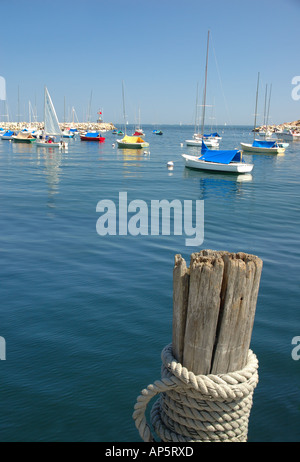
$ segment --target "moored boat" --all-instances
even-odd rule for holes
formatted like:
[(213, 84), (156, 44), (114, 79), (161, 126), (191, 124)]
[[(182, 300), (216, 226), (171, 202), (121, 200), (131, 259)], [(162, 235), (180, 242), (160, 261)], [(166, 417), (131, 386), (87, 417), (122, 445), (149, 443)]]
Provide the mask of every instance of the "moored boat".
[(132, 136), (145, 136), (145, 134), (142, 129), (136, 129)]
[(204, 142), (202, 144), (201, 156), (197, 157), (185, 154), (182, 155), (185, 162), (185, 166), (191, 168), (199, 170), (205, 170), (218, 172), (237, 173), (250, 173), (253, 168), (253, 164), (250, 164), (243, 161), (242, 156), (242, 152), (236, 149), (234, 150), (214, 150), (208, 149)]
[(121, 139), (117, 139), (118, 147), (121, 148), (137, 149), (144, 148), (149, 146), (149, 143), (144, 141), (141, 137), (137, 136), (130, 136), (126, 135)]
[(62, 131), (62, 137), (65, 138), (73, 138), (75, 136), (75, 132), (70, 130), (71, 129), (66, 129)]
[(99, 142), (103, 142), (105, 141), (105, 137), (104, 137), (98, 132), (88, 132), (80, 135), (80, 139), (83, 141), (90, 141)]
[(9, 130), (7, 130), (0, 138), (3, 140), (12, 140), (14, 135), (15, 137), (17, 134), (16, 132)]
[(36, 139), (31, 133), (23, 131), (21, 132), (20, 132), (16, 135), (12, 137), (13, 141), (19, 143), (25, 143), (29, 144), (37, 141), (36, 140)]
[(279, 138), (285, 141), (300, 141), (300, 133), (292, 130), (293, 129), (287, 129), (280, 132), (277, 132), (276, 135)]
[(203, 138), (199, 133), (198, 135), (197, 133), (193, 135), (193, 139), (190, 140), (186, 140), (186, 145), (189, 146), (197, 146), (201, 147), (202, 145), (202, 140), (205, 142), (206, 146), (214, 147), (218, 147), (219, 145), (219, 138), (215, 137), (207, 137), (207, 135), (203, 135)]
[(240, 143), (240, 145), (243, 151), (246, 151), (254, 153), (269, 154), (283, 154), (285, 151), (285, 147), (282, 147), (282, 145), (279, 145), (276, 141), (260, 140), (255, 139), (252, 144), (248, 143)]

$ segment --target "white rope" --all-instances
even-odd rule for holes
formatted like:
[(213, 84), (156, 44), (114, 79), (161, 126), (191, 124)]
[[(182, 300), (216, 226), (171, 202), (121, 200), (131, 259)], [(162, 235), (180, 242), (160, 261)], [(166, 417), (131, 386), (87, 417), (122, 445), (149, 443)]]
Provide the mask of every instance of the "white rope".
[(254, 390), (258, 382), (258, 362), (254, 353), (249, 349), (247, 365), (241, 370), (226, 374), (212, 375), (195, 375), (182, 366), (173, 356), (172, 349), (172, 343), (162, 350), (162, 373), (161, 380), (156, 381), (141, 392), (134, 407), (133, 419), (141, 437), (146, 443), (155, 441), (154, 437), (146, 420), (145, 413), (148, 404), (153, 397), (159, 394), (161, 395), (152, 408), (150, 418), (154, 430), (163, 442), (207, 442), (211, 441), (234, 442), (243, 442), (247, 440), (249, 415), (252, 407), (252, 399)]

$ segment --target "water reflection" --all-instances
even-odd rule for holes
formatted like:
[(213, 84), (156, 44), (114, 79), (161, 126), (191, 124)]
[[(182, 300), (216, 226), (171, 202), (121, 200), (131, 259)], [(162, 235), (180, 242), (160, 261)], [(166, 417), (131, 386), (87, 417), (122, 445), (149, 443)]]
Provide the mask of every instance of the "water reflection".
[(150, 150), (146, 148), (140, 149), (122, 149), (117, 151), (117, 159), (123, 161), (123, 165), (124, 169), (123, 176), (126, 178), (140, 177), (142, 173), (139, 169), (141, 168), (143, 161), (150, 159)]
[(12, 151), (15, 154), (29, 154), (31, 155), (27, 157), (29, 158), (32, 158), (36, 151), (36, 148), (35, 143), (16, 143), (12, 141), (11, 143)]
[(212, 173), (201, 171), (185, 168), (183, 172), (183, 177), (189, 179), (199, 179), (200, 193), (200, 199), (206, 199), (209, 197), (226, 197), (230, 198), (234, 195), (240, 195), (243, 193), (244, 185), (252, 181), (253, 178), (251, 174), (234, 174), (228, 173), (224, 174), (220, 173)]
[(46, 181), (48, 186), (48, 197), (47, 206), (50, 208), (55, 208), (55, 195), (59, 193), (59, 187), (60, 177), (62, 173), (61, 167), (63, 158), (63, 154), (60, 150), (53, 148), (40, 148), (38, 151), (38, 160), (44, 161), (44, 169), (42, 170), (46, 177)]

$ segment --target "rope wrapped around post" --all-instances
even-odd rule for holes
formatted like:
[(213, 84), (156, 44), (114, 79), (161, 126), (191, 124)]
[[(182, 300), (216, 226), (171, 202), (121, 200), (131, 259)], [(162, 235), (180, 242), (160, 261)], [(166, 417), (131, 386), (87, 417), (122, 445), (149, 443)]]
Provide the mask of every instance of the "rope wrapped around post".
[(154, 396), (160, 394), (159, 398), (153, 406), (151, 412), (151, 423), (155, 432), (163, 442), (243, 442), (247, 441), (248, 424), (252, 403), (253, 392), (258, 382), (258, 362), (254, 353), (249, 348), (246, 366), (241, 370), (224, 374), (195, 375), (180, 364), (173, 355), (172, 344), (165, 346), (162, 352), (162, 373), (161, 380), (156, 381), (141, 392), (137, 399), (133, 419), (141, 437), (146, 442), (154, 442), (155, 438), (147, 422), (145, 415), (147, 405)]

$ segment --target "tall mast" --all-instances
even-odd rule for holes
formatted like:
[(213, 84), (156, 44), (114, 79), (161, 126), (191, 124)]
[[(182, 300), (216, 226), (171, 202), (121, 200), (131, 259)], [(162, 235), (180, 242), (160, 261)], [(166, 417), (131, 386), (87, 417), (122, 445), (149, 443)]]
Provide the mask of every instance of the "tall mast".
[(207, 77), (208, 59), (209, 41), (209, 37), (210, 31), (208, 31), (207, 46), (206, 60), (205, 77), (205, 82), (203, 99), (203, 103), (202, 122), (202, 136), (204, 132), (205, 108), (206, 104), (206, 95), (207, 81)]
[(125, 133), (126, 136), (126, 116), (125, 105), (124, 90), (124, 81), (122, 81), (122, 90), (123, 106), (123, 111), (124, 121), (125, 129), (124, 127)]
[(198, 133), (199, 130), (198, 129), (199, 122), (198, 119), (198, 88), (199, 84), (197, 81), (197, 85), (196, 100), (195, 117), (195, 127), (194, 132), (195, 134)]
[(257, 109), (258, 99), (258, 95), (259, 83), (260, 73), (258, 72), (257, 88), (256, 95), (256, 101), (255, 112), (254, 116), (255, 114), (254, 121), (254, 137), (255, 135), (256, 122), (257, 114)]
[(270, 105), (271, 93), (272, 87), (272, 83), (270, 86), (269, 94), (269, 98), (268, 107), (266, 121), (266, 125), (268, 125), (269, 115)]
[(266, 84), (265, 96), (264, 111), (264, 119), (263, 124), (266, 125), (266, 112), (267, 100), (268, 84)]

